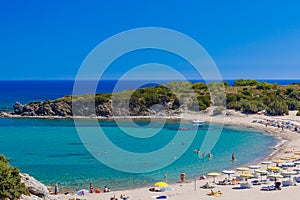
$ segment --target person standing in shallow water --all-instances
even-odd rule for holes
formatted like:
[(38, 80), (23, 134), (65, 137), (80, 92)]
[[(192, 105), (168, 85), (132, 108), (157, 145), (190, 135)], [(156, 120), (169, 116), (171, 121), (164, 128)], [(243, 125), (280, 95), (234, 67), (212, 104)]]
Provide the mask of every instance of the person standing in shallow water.
[(182, 171), (180, 175), (181, 181), (182, 182), (186, 181), (185, 180), (185, 173), (183, 172)]
[(232, 161), (236, 160), (235, 159), (235, 155), (236, 154), (232, 153)]

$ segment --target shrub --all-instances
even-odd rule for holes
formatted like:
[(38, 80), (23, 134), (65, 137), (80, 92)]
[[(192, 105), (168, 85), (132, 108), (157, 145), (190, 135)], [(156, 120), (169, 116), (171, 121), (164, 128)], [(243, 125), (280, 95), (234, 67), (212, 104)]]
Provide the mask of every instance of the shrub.
[(225, 109), (223, 106), (220, 106), (216, 107), (213, 111), (213, 115), (221, 115), (222, 113)]
[(18, 168), (10, 166), (9, 163), (9, 159), (5, 158), (3, 154), (0, 154), (0, 199), (10, 199), (12, 200), (19, 199), (22, 194), (29, 195), (28, 189), (26, 187), (24, 183), (21, 183), (21, 177), (19, 173), (20, 173)]
[(296, 116), (300, 116), (300, 109), (296, 114)]

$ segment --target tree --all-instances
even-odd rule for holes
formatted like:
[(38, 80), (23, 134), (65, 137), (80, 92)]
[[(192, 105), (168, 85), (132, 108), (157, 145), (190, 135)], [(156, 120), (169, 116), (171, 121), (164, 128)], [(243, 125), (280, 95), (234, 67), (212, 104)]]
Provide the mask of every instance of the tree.
[(3, 154), (0, 154), (0, 199), (8, 199), (15, 200), (19, 199), (22, 194), (29, 195), (29, 192), (24, 183), (21, 183), (21, 178), (19, 170), (17, 167), (13, 167), (9, 165), (9, 159), (5, 158)]

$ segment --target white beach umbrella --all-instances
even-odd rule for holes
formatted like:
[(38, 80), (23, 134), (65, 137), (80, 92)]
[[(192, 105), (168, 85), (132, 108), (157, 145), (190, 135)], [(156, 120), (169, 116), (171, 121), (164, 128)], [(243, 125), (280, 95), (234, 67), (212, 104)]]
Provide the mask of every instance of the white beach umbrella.
[(300, 161), (294, 161), (296, 162), (292, 162), (299, 167), (300, 165)]
[(264, 162), (260, 162), (262, 163), (260, 164), (267, 165), (267, 169), (268, 167), (268, 165), (274, 163), (270, 161), (262, 161)]
[(230, 180), (230, 176), (231, 174), (235, 174), (235, 171), (231, 170), (225, 170), (221, 173), (227, 174), (228, 176), (228, 180)]
[(255, 172), (260, 174), (261, 178), (261, 182), (262, 181), (262, 177), (265, 175), (268, 175), (268, 172), (265, 170), (255, 170)]
[(249, 170), (249, 168), (244, 167), (240, 167), (235, 169), (238, 171), (241, 171), (243, 174), (244, 172)]
[(288, 162), (290, 163), (282, 163), (282, 167), (294, 167), (296, 165), (292, 162)]
[(289, 178), (289, 181), (291, 181), (291, 177), (292, 175), (296, 175), (298, 173), (294, 171), (283, 171), (285, 172), (281, 172), (281, 176), (282, 175)]
[(254, 170), (256, 169), (260, 169), (262, 167), (258, 165), (252, 165), (248, 167), (248, 168), (253, 170), (253, 174), (255, 171)]
[(293, 171), (297, 172), (298, 175), (300, 172), (300, 168), (295, 168), (297, 169), (293, 169)]

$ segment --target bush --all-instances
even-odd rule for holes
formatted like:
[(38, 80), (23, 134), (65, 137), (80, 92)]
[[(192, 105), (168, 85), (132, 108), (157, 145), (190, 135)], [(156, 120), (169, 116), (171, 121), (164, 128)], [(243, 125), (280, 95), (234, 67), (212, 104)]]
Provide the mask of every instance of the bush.
[(221, 115), (222, 113), (225, 109), (223, 106), (220, 106), (216, 107), (213, 111), (213, 115)]
[(300, 109), (296, 114), (296, 116), (300, 116)]
[(18, 168), (10, 166), (9, 163), (9, 159), (5, 158), (3, 154), (0, 154), (0, 199), (9, 199), (14, 200), (19, 199), (22, 194), (29, 195), (29, 192), (24, 183), (21, 183), (21, 177), (19, 173), (20, 173)]

